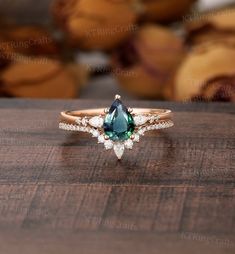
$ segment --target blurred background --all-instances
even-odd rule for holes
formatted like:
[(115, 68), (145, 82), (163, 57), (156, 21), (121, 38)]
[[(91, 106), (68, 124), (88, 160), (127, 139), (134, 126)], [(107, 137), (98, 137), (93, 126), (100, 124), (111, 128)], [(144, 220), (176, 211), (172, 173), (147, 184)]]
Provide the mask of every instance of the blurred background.
[(235, 102), (235, 0), (62, 0), (0, 0), (0, 97), (43, 98), (70, 98), (111, 99), (115, 93), (119, 93), (126, 98), (177, 101), (218, 101)]

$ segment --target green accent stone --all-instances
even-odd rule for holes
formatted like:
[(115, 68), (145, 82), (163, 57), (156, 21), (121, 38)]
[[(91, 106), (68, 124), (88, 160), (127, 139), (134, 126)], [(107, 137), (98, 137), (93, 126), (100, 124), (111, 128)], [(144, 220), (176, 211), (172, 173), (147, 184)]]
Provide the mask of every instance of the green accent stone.
[(129, 139), (133, 133), (135, 129), (135, 127), (134, 120), (132, 116), (128, 111), (128, 110), (122, 103), (119, 99), (116, 99), (111, 106), (109, 112), (106, 116), (104, 122), (103, 128), (105, 133), (111, 140), (116, 141), (123, 141)]

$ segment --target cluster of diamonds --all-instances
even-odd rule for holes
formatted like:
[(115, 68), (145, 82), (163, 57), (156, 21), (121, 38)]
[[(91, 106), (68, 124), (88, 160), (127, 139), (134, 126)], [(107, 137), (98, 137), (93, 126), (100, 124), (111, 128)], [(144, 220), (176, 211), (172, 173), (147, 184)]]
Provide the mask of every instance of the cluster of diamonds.
[(160, 120), (158, 115), (152, 116), (154, 115), (133, 115), (134, 120), (136, 127), (135, 131), (131, 137), (131, 138), (125, 141), (121, 142), (120, 141), (116, 142), (109, 139), (109, 137), (105, 135), (102, 128), (104, 123), (104, 116), (100, 115), (101, 116), (87, 117), (77, 117), (76, 124), (72, 124), (62, 123), (59, 124), (59, 128), (64, 130), (75, 131), (85, 132), (89, 133), (94, 137), (98, 139), (98, 143), (103, 143), (106, 150), (114, 149), (114, 151), (118, 158), (121, 159), (125, 149), (132, 149), (135, 142), (139, 142), (141, 136), (144, 136), (145, 132), (155, 130), (163, 129), (171, 127), (175, 124), (170, 120)]

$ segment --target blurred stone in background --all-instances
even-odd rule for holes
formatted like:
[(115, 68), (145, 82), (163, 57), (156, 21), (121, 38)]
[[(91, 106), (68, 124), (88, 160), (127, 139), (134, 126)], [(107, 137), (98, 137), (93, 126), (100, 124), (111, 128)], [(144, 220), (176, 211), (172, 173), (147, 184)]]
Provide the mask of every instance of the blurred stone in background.
[(234, 4), (235, 1), (233, 0), (200, 0), (198, 3), (199, 12), (200, 11), (206, 11), (218, 8), (223, 7), (230, 4)]
[(116, 47), (132, 33), (137, 29), (136, 23), (137, 15), (135, 9), (129, 0), (125, 1), (113, 1), (101, 0), (97, 1), (91, 0), (58, 0), (53, 3), (52, 10), (53, 16), (57, 24), (65, 33), (66, 38), (71, 46), (86, 50), (110, 50)]
[(234, 83), (235, 71), (234, 66), (235, 50), (233, 46), (229, 46), (225, 44), (219, 44), (215, 44), (201, 45), (194, 49), (193, 52), (190, 52), (179, 69), (176, 77), (175, 92), (175, 98), (179, 101), (201, 100), (206, 101), (234, 101), (235, 89)]
[[(235, 32), (233, 0), (124, 0), (119, 1), (113, 0), (43, 0), (39, 1), (29, 0), (0, 0), (0, 96), (5, 96), (55, 98), (72, 98), (76, 97), (85, 98), (110, 98), (116, 93), (120, 93), (126, 97), (146, 99), (190, 101), (194, 100), (213, 101), (234, 101), (234, 71), (229, 60), (225, 65), (225, 59), (235, 53)], [(58, 81), (56, 71), (54, 75), (47, 74), (47, 67), (43, 62), (64, 69), (64, 73)], [(68, 85), (70, 93), (65, 93), (66, 85)], [(37, 70), (37, 77), (30, 74)], [(35, 65), (35, 61), (42, 64)]]
[[(11, 20), (14, 19), (21, 23), (47, 23), (51, 20), (50, 13), (50, 6), (53, 0), (42, 0), (38, 1), (32, 0), (0, 0), (0, 15), (3, 15)], [(198, 0), (198, 6), (200, 11), (210, 10), (227, 5), (228, 4), (233, 4), (235, 0)], [(166, 2), (166, 1), (170, 2), (172, 0), (160, 0)]]
[(34, 24), (38, 23), (39, 24), (47, 24), (51, 19), (49, 13), (50, 13), (49, 9), (50, 3), (51, 5), (52, 0), (42, 0), (38, 1), (32, 0), (0, 0), (0, 15), (3, 15), (6, 20), (11, 21), (15, 21), (20, 24), (30, 24), (28, 23)]
[(183, 40), (171, 30), (165, 27), (156, 24), (148, 25), (144, 25), (126, 42), (120, 47), (116, 51), (113, 55), (113, 72), (120, 82), (124, 89), (137, 96), (151, 99), (155, 98), (172, 100), (174, 97), (174, 78), (176, 70), (184, 58), (186, 52)]

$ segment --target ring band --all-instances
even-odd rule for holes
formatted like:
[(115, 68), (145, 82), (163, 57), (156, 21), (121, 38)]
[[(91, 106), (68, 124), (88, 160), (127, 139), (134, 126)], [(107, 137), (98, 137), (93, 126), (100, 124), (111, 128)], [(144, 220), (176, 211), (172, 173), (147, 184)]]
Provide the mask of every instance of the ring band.
[[(77, 121), (78, 117), (82, 117), (91, 118), (95, 116), (104, 116), (105, 114), (105, 108), (102, 108), (98, 109), (89, 109), (73, 111), (67, 111), (61, 112), (61, 121), (65, 121), (65, 122), (73, 124), (77, 124)], [(149, 115), (149, 119), (150, 121), (151, 117), (156, 116), (158, 117), (158, 120), (167, 120), (171, 119), (172, 112), (171, 111), (171, 110), (158, 109), (140, 108), (134, 108), (130, 110), (133, 115), (142, 115), (146, 116)]]
[(134, 142), (139, 142), (140, 136), (144, 136), (145, 132), (148, 131), (157, 130), (172, 127), (174, 124), (172, 120), (172, 114), (171, 110), (165, 109), (135, 108), (126, 108), (120, 100), (121, 96), (116, 95), (113, 103), (110, 108), (89, 109), (73, 111), (65, 111), (61, 112), (59, 128), (64, 130), (85, 132), (89, 133), (94, 137), (98, 138), (98, 143), (103, 143), (107, 151), (113, 148), (119, 160), (121, 158), (125, 149), (132, 149)]

